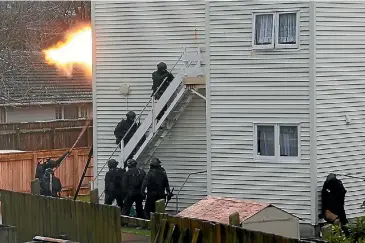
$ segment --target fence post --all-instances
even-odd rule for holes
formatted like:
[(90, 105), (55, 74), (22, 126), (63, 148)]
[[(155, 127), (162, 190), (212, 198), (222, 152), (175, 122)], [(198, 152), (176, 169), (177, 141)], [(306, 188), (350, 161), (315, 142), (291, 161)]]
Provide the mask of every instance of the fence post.
[(34, 179), (36, 180), (32, 180), (31, 183), (31, 194), (38, 195), (40, 195), (40, 180), (38, 179)]
[(16, 129), (16, 137), (17, 145), (16, 145), (18, 150), (21, 150), (21, 146), (19, 145), (21, 145), (20, 136), (20, 129), (18, 126)]
[(159, 199), (161, 200), (156, 201), (155, 205), (156, 211), (156, 213), (165, 213), (165, 200), (163, 199)]
[(229, 216), (229, 225), (234, 226), (240, 226), (240, 222), (239, 213), (237, 212), (234, 213)]
[(79, 157), (78, 150), (74, 150), (73, 155), (73, 184), (72, 189), (73, 187), (73, 193), (75, 193), (75, 191), (77, 188), (79, 181), (80, 178), (78, 177), (80, 176), (79, 169)]
[(96, 188), (92, 190), (91, 189), (92, 187), (91, 186), (92, 182), (89, 183), (90, 193), (90, 203), (99, 204), (99, 199), (98, 188)]
[(52, 129), (52, 136), (51, 134), (52, 138), (52, 149), (55, 149), (56, 147), (56, 130), (54, 126)]

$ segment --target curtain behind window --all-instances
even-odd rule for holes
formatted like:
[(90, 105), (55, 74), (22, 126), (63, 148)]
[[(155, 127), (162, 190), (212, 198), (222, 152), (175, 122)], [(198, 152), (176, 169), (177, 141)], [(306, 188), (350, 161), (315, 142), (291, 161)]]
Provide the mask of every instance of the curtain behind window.
[(279, 17), (279, 25), (278, 40), (279, 44), (296, 44), (296, 13), (290, 13), (286, 14), (280, 14)]
[(264, 45), (271, 44), (273, 40), (272, 41), (273, 21), (273, 15), (271, 14), (266, 14), (264, 15), (256, 15), (255, 22), (255, 45)]
[(280, 156), (298, 156), (298, 134), (297, 127), (293, 126), (281, 126), (280, 129)]
[(257, 145), (258, 150), (258, 155), (263, 156), (274, 156), (275, 154), (274, 134), (274, 126), (258, 126), (257, 129), (257, 136), (258, 142), (257, 140), (258, 146)]

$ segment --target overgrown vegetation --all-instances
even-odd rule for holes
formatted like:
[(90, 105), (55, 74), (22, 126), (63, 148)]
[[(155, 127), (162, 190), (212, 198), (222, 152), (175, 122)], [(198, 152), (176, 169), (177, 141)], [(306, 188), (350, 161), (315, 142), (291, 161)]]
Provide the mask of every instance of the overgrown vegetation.
[(336, 226), (332, 226), (331, 230), (331, 234), (326, 235), (324, 238), (330, 243), (365, 243), (365, 216), (359, 218), (353, 223), (349, 223), (348, 226), (350, 232), (349, 236), (347, 236), (341, 231), (340, 227)]

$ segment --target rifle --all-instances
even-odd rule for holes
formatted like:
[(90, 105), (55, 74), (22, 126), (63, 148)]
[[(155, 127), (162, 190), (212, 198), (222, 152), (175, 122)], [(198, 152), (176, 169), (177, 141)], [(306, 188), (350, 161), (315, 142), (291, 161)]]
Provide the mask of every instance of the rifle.
[(166, 199), (165, 208), (166, 208), (169, 202), (174, 195), (173, 193), (174, 189), (174, 187), (173, 187), (170, 193), (166, 195)]

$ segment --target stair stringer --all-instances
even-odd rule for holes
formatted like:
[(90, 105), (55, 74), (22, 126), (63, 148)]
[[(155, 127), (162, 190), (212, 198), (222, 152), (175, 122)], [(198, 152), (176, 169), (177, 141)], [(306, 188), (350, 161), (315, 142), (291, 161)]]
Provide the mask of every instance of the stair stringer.
[(144, 157), (142, 153), (142, 158), (139, 163), (141, 168), (146, 169), (147, 166), (148, 168), (148, 163), (149, 161), (154, 155), (157, 149), (160, 145), (165, 139), (168, 135), (178, 120), (179, 118), (184, 112), (187, 107), (190, 103), (193, 97), (193, 93), (189, 92), (186, 100), (182, 106), (180, 108), (178, 113), (173, 117), (168, 119), (168, 122), (162, 133), (158, 138), (156, 142), (152, 144), (152, 146), (147, 147), (145, 152), (145, 156)]

